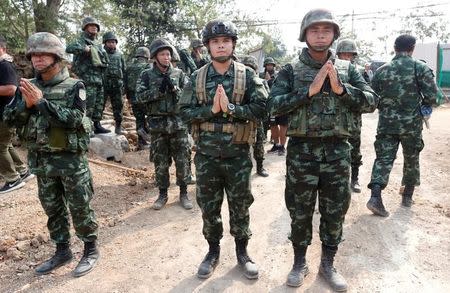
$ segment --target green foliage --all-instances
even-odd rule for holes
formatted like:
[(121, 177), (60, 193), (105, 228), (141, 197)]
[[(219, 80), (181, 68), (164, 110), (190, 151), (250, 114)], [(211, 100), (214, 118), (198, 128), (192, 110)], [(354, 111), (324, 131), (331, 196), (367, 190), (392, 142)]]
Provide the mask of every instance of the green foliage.
[(428, 39), (436, 39), (443, 43), (447, 42), (450, 38), (449, 25), (449, 21), (442, 16), (443, 14), (433, 10), (429, 9), (425, 11), (417, 9), (417, 10), (401, 18), (403, 26), (399, 33), (406, 33), (414, 35), (417, 39), (423, 42)]
[(30, 0), (6, 0), (0, 1), (0, 34), (6, 38), (8, 43), (8, 50), (11, 52), (25, 51), (25, 45), (29, 35), (34, 32), (34, 26), (32, 5)]

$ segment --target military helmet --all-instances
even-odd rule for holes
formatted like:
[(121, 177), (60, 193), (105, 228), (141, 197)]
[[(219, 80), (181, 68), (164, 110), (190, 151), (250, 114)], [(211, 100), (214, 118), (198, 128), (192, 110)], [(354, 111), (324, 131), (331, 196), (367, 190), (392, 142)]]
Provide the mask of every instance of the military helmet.
[(334, 41), (338, 38), (340, 34), (340, 29), (338, 24), (335, 20), (330, 10), (322, 9), (313, 9), (308, 12), (304, 17), (302, 21), (301, 26), (299, 40), (302, 42), (306, 41), (306, 31), (311, 25), (319, 23), (328, 23), (334, 25)]
[(202, 40), (198, 39), (193, 39), (192, 41), (191, 39), (190, 47), (194, 49), (195, 48), (202, 47), (203, 45)]
[(264, 60), (263, 66), (265, 67), (266, 65), (271, 64), (275, 66), (276, 65), (275, 60), (271, 57), (266, 57)]
[(111, 31), (104, 33), (102, 38), (103, 42), (104, 45), (108, 40), (115, 40), (117, 44), (118, 42), (116, 35), (112, 32)]
[(55, 56), (60, 59), (65, 59), (64, 55), (65, 53), (65, 47), (59, 38), (52, 34), (47, 32), (38, 32), (29, 37), (27, 42), (27, 46), (26, 57), (31, 60), (31, 55), (34, 53), (44, 53), (56, 55)]
[(343, 39), (339, 41), (337, 45), (336, 52), (337, 54), (342, 53), (352, 53), (356, 55), (358, 54), (357, 46), (356, 45), (355, 41), (354, 41), (350, 39)]
[(156, 38), (158, 39), (153, 40), (151, 44), (150, 45), (150, 58), (153, 59), (156, 55), (159, 50), (164, 49), (170, 49), (168, 50), (172, 53), (170, 54), (173, 55), (173, 47), (167, 40), (160, 38)]
[(235, 42), (237, 39), (237, 29), (235, 25), (230, 21), (218, 20), (213, 20), (207, 23), (202, 31), (202, 41), (204, 45), (207, 45), (208, 41), (212, 38), (217, 37), (231, 37)]
[(171, 61), (174, 62), (180, 62), (181, 60), (180, 56), (176, 48), (172, 46), (172, 52)]
[(243, 56), (240, 61), (242, 63), (245, 65), (250, 67), (256, 71), (258, 70), (258, 64), (257, 60), (254, 56), (248, 55), (244, 56)]
[(143, 46), (142, 47), (138, 47), (135, 54), (135, 57), (141, 57), (145, 58), (150, 59), (150, 52), (148, 48)]
[(94, 18), (92, 17), (87, 17), (83, 19), (82, 24), (82, 30), (84, 31), (87, 25), (92, 24), (96, 25), (98, 29), (99, 32), (100, 30), (100, 26), (99, 22)]

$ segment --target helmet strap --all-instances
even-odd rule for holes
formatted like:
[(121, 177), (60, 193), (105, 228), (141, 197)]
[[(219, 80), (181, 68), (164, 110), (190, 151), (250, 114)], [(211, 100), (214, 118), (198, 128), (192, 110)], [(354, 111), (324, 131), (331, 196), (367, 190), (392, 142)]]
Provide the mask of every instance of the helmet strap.
[(39, 70), (35, 69), (35, 70), (38, 74), (42, 74), (45, 73), (49, 71), (61, 61), (57, 58), (55, 58), (54, 62), (43, 69)]

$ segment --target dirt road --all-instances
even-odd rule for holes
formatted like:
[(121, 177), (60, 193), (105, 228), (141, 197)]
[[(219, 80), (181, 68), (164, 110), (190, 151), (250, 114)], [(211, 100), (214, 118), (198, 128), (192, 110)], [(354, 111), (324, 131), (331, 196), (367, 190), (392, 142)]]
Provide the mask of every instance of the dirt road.
[[(226, 233), (221, 243), (222, 248), (221, 261), (213, 276), (205, 282), (194, 276), (207, 248), (201, 232), (201, 215), (197, 206), (191, 211), (183, 210), (177, 200), (178, 189), (173, 185), (169, 191), (169, 205), (159, 212), (149, 208), (156, 197), (157, 191), (147, 178), (136, 179), (117, 170), (91, 164), (97, 196), (93, 202), (101, 226), (100, 231), (101, 258), (95, 270), (85, 277), (74, 279), (69, 272), (76, 266), (76, 261), (48, 276), (36, 277), (32, 273), (35, 265), (51, 255), (54, 247), (47, 241), (46, 218), (37, 199), (35, 182), (30, 182), (23, 189), (0, 196), (0, 292), (296, 292), (286, 286), (285, 279), (292, 265), (293, 253), (288, 237), (290, 220), (284, 204), (284, 192), (285, 157), (267, 155), (266, 166), (270, 173), (269, 178), (253, 177), (253, 192), (255, 201), (251, 208), (251, 226), (253, 233), (248, 252), (260, 267), (260, 278), (256, 281), (245, 280), (236, 264), (233, 240), (230, 236), (226, 203), (223, 208), (223, 220)], [(367, 186), (374, 157), (373, 144), (377, 120), (376, 114), (364, 115), (362, 152), (364, 162), (361, 173), (362, 194), (353, 194), (344, 230), (346, 240), (341, 244), (335, 265), (349, 282), (349, 292), (450, 292), (450, 153), (450, 108), (440, 108), (433, 113), (431, 130), (424, 130), (425, 148), (421, 156), (422, 186), (417, 189), (414, 206), (410, 209), (401, 208), (399, 191), (403, 158), (400, 151), (384, 195), (386, 207), (392, 215), (386, 219), (372, 216), (365, 206), (370, 194)], [(314, 240), (307, 253), (307, 259), (311, 270), (299, 292), (330, 292), (329, 288), (317, 275), (320, 253), (320, 241), (317, 233), (319, 218), (317, 213), (314, 219)], [(127, 153), (126, 166), (151, 169), (147, 160), (147, 152)], [(72, 241), (79, 260), (82, 249), (80, 241), (74, 237)], [(189, 186), (190, 195), (194, 196), (195, 187)]]

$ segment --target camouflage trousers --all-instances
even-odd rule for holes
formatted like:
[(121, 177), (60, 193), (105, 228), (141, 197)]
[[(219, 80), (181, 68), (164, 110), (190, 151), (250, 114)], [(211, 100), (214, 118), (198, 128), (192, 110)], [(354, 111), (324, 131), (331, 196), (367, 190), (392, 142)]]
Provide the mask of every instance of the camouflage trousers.
[(419, 153), (423, 150), (424, 146), (421, 133), (411, 133), (402, 135), (394, 134), (378, 134), (374, 144), (376, 156), (372, 170), (371, 181), (368, 186), (370, 189), (373, 184), (380, 185), (383, 189), (388, 185), (389, 177), (398, 149), (400, 142), (402, 146), (404, 162), (403, 169), (402, 185), (420, 186), (420, 176)]
[(111, 103), (113, 112), (114, 120), (117, 122), (122, 122), (123, 118), (122, 109), (123, 111), (123, 98), (122, 89), (120, 88), (105, 88), (103, 109), (102, 112), (103, 113), (108, 97)]
[(4, 178), (6, 182), (12, 182), (20, 178), (18, 177), (27, 171), (27, 166), (20, 158), (16, 152), (12, 144), (12, 140), (15, 134), (15, 129), (7, 126), (6, 124), (0, 121), (0, 175)]
[(158, 188), (162, 189), (166, 189), (170, 186), (169, 173), (169, 168), (173, 160), (175, 162), (176, 172), (176, 184), (180, 186), (183, 185), (187, 185), (190, 173), (190, 168), (189, 161), (190, 151), (188, 138), (186, 129), (171, 134), (165, 133), (151, 133), (150, 161), (154, 162), (155, 170), (155, 177)]
[(202, 212), (203, 226), (203, 234), (206, 240), (212, 242), (219, 242), (223, 235), (223, 230), (221, 214), (221, 209), (224, 197), (224, 189), (226, 193), (229, 208), (230, 222), (230, 233), (237, 239), (249, 239), (251, 236), (249, 225), (250, 220), (249, 209), (254, 199), (251, 192), (250, 177), (252, 166), (250, 155), (224, 159), (219, 157), (211, 157), (197, 152), (194, 158), (196, 169), (197, 180), (196, 197), (197, 202)]
[(265, 154), (264, 147), (264, 141), (265, 137), (262, 122), (259, 122), (256, 132), (256, 140), (253, 146), (253, 156), (256, 162), (257, 161), (262, 162), (264, 159), (264, 152)]
[(38, 188), (38, 193), (41, 204), (48, 218), (47, 225), (51, 239), (56, 243), (65, 243), (69, 242), (70, 237), (69, 210), (71, 215), (76, 234), (80, 239), (86, 242), (91, 242), (97, 239), (98, 227), (95, 216), (90, 204), (93, 194), (93, 187), (91, 174), (88, 168), (69, 176), (50, 177), (42, 176), (37, 176)]
[(100, 121), (102, 118), (105, 100), (103, 86), (100, 82), (95, 84), (86, 84), (86, 115), (93, 121)]
[(361, 129), (362, 125), (361, 114), (354, 114), (355, 117), (354, 122), (356, 125), (356, 129), (351, 133), (351, 137), (349, 137), (348, 141), (352, 147), (351, 152), (351, 164), (352, 168), (357, 168), (362, 165), (361, 143)]
[(317, 196), (319, 201), (320, 223), (320, 238), (323, 244), (330, 246), (336, 246), (342, 241), (343, 225), (346, 213), (350, 204), (349, 175), (350, 164), (349, 161), (349, 153), (338, 159), (330, 161), (322, 160), (323, 161), (312, 160), (309, 154), (303, 154), (302, 151), (306, 145), (306, 149), (314, 149), (314, 146), (307, 142), (293, 143), (292, 138), (288, 144), (286, 161), (287, 171), (285, 194), (285, 202), (291, 218), (291, 233), (289, 238), (295, 245), (306, 246), (311, 244), (313, 227), (312, 229), (312, 223)]
[(148, 129), (147, 124), (145, 118), (145, 112), (141, 105), (137, 104), (136, 101), (136, 96), (135, 92), (133, 92), (129, 94), (129, 100), (130, 98), (133, 114), (136, 119), (136, 130), (141, 129), (139, 128)]

